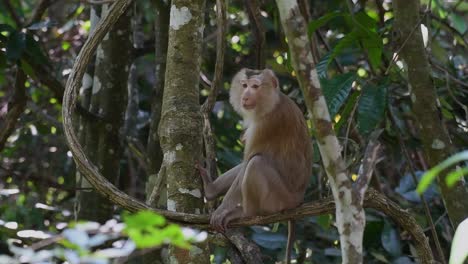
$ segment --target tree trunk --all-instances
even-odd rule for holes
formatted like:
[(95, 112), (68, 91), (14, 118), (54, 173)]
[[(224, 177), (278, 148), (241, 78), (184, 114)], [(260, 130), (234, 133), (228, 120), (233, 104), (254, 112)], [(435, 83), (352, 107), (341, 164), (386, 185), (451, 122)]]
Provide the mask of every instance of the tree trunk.
[(347, 176), (343, 159), (341, 155), (341, 148), (334, 131), (328, 109), (320, 84), (307, 35), (306, 23), (300, 11), (296, 0), (277, 0), (282, 26), (288, 41), (292, 64), (305, 99), (306, 104), (311, 114), (324, 167), (329, 180), (336, 206), (336, 223), (340, 236), (340, 244), (342, 252), (342, 263), (362, 263), (363, 247), (362, 243), (365, 224), (365, 215), (362, 204), (367, 184), (362, 185), (362, 188), (355, 190)]
[[(96, 59), (94, 80), (92, 90), (90, 112), (99, 120), (90, 122), (86, 137), (86, 142), (88, 153), (91, 159), (95, 160), (98, 167), (102, 174), (111, 182), (118, 183), (121, 152), (121, 143), (120, 132), (123, 125), (124, 118), (127, 101), (127, 83), (130, 60), (130, 56), (132, 47), (131, 40), (131, 13), (127, 11), (117, 22), (114, 27), (103, 40), (97, 51)], [(86, 218), (101, 222), (108, 220), (112, 216), (113, 208), (113, 204), (106, 198), (94, 192), (82, 194), (80, 218), (82, 216)], [(102, 5), (102, 12), (103, 16), (108, 10), (108, 5)]]
[(162, 179), (164, 173), (158, 174), (163, 159), (158, 130), (161, 115), (162, 99), (164, 88), (166, 65), (166, 58), (168, 46), (169, 14), (169, 7), (160, 1), (156, 8), (155, 29), (155, 60), (156, 64), (155, 73), (156, 79), (152, 96), (153, 96), (151, 105), (152, 109), (150, 128), (147, 147), (148, 165), (148, 170), (149, 176), (146, 189), (147, 197), (151, 195), (152, 190), (156, 190), (159, 199), (155, 199), (151, 205), (157, 207), (165, 207), (167, 191), (165, 187), (165, 179)]
[[(160, 143), (164, 154), (161, 172), (165, 173), (167, 186), (167, 210), (190, 213), (202, 213), (203, 201), (200, 176), (195, 167), (202, 156), (202, 119), (199, 102), (199, 76), (201, 56), (201, 45), (203, 41), (204, 17), (205, 0), (172, 0), (170, 14), (170, 22), (166, 72), (161, 118), (159, 126)], [(170, 248), (170, 263), (209, 263), (209, 254), (207, 242), (193, 245), (190, 251), (174, 247)]]
[[(399, 33), (401, 49), (401, 55), (408, 67), (408, 78), (410, 86), (411, 98), (416, 119), (424, 151), (429, 165), (433, 167), (449, 157), (453, 150), (453, 146), (451, 142), (450, 137), (441, 119), (442, 116), (438, 108), (438, 100), (436, 90), (431, 78), (431, 71), (423, 42), (422, 34), (420, 29), (421, 19), (419, 15), (420, 7), (419, 1), (395, 0), (393, 3), (395, 18), (394, 30)], [(460, 197), (468, 197), (468, 188), (464, 181), (459, 181), (454, 187), (450, 188), (446, 185), (445, 178), (446, 174), (441, 174), (437, 177), (442, 196), (451, 222), (454, 228), (465, 219), (468, 217), (468, 199), (460, 199)]]

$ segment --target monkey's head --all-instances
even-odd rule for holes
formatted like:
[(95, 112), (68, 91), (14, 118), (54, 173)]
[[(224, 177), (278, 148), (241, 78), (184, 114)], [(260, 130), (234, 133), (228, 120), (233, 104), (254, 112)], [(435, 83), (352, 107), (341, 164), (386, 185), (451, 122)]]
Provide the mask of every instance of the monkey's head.
[(278, 80), (272, 70), (268, 69), (260, 70), (253, 70), (245, 68), (236, 74), (231, 83), (230, 98), (230, 102), (235, 110), (244, 117), (259, 117), (270, 112), (279, 100), (279, 85)]

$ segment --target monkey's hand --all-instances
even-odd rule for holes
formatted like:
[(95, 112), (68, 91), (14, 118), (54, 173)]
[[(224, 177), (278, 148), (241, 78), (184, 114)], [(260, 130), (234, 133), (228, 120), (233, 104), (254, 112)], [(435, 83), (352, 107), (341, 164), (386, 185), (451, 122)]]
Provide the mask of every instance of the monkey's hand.
[(224, 233), (227, 229), (229, 223), (233, 220), (240, 218), (242, 215), (242, 207), (236, 205), (236, 206), (232, 208), (227, 207), (229, 208), (223, 207), (222, 205), (216, 209), (211, 216), (210, 223), (214, 230)]
[(210, 223), (214, 230), (224, 233), (226, 231), (229, 220), (228, 217), (230, 210), (220, 207), (213, 212), (213, 213), (210, 220)]

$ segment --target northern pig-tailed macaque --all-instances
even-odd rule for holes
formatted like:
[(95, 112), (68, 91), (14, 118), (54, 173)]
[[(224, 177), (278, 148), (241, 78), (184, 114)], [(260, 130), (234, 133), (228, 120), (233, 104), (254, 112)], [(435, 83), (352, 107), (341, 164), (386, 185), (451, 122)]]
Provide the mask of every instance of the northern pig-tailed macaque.
[[(232, 80), (230, 92), (230, 102), (234, 108), (243, 118), (246, 129), (242, 139), (245, 145), (243, 162), (228, 171), (213, 181), (204, 169), (200, 168), (201, 176), (203, 180), (206, 200), (211, 200), (225, 193), (223, 201), (211, 216), (210, 222), (214, 229), (224, 232), (231, 220), (251, 216), (266, 215), (297, 207), (302, 203), (305, 191), (311, 175), (312, 163), (312, 148), (304, 116), (295, 103), (287, 96), (280, 92), (278, 80), (273, 72), (269, 69), (261, 70), (242, 69)], [(287, 245), (288, 258), (291, 245)]]

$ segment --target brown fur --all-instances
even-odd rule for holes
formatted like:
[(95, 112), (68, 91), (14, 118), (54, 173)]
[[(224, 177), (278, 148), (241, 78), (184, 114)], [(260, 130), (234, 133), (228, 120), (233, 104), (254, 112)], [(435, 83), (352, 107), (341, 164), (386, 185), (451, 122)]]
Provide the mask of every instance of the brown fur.
[(219, 177), (216, 181), (212, 182), (204, 169), (200, 168), (201, 174), (204, 184), (205, 196), (209, 201), (225, 193), (224, 200), (211, 216), (211, 224), (216, 230), (224, 231), (230, 221), (242, 217), (275, 213), (287, 209), (295, 208), (303, 201), (304, 193), (311, 175), (312, 163), (312, 146), (305, 120), (303, 115), (295, 103), (285, 95), (280, 92), (277, 78), (271, 70), (255, 71), (243, 68), (232, 80), (230, 95), (230, 101), (236, 111), (243, 116), (247, 128), (242, 138), (245, 142), (244, 158), (242, 163)]

